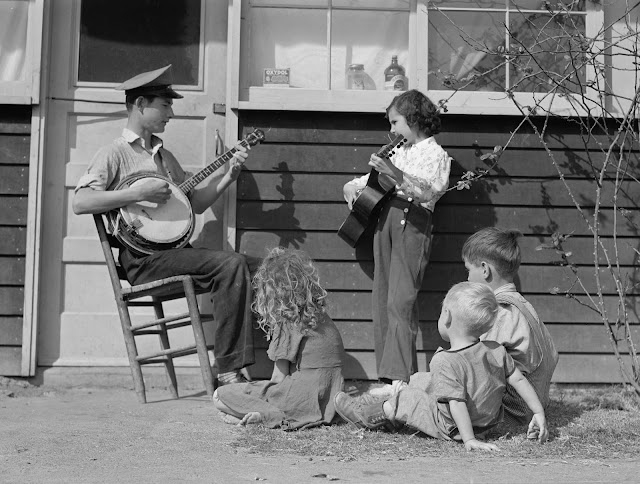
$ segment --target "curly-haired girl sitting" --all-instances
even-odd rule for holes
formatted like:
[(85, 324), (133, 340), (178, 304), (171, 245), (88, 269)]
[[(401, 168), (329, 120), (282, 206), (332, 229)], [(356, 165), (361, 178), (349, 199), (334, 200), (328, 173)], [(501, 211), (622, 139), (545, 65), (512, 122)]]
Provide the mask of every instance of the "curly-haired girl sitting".
[(224, 422), (242, 425), (253, 423), (261, 423), (270, 428), (297, 429), (331, 423), (335, 416), (334, 397), (343, 387), (342, 365), (344, 349), (341, 337), (334, 323), (325, 312), (326, 291), (319, 284), (318, 272), (312, 261), (304, 252), (292, 249), (274, 248), (263, 261), (253, 280), (255, 298), (252, 308), (257, 313), (259, 326), (264, 330), (270, 342), (267, 355), (275, 363), (271, 380), (227, 385), (217, 389), (213, 396), (214, 405), (223, 413)]

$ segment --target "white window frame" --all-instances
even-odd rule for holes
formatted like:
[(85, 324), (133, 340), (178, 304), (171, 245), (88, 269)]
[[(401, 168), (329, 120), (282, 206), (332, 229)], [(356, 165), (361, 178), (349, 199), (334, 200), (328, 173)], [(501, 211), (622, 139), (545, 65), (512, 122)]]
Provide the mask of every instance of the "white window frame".
[[(428, 67), (426, 63), (418, 68), (418, 89), (426, 93), (435, 102), (442, 100), (447, 100), (447, 112), (453, 114), (492, 114), (501, 115), (522, 114), (514, 102), (507, 97), (505, 93), (492, 91), (461, 91), (455, 92), (451, 90), (430, 90), (428, 83)], [(583, 115), (587, 112), (575, 107), (575, 104), (561, 97), (548, 95), (548, 93), (514, 92), (513, 96), (517, 103), (523, 106), (540, 106), (540, 115), (547, 111), (562, 115)], [(428, 0), (419, 0), (418, 27), (417, 55), (418, 59), (428, 59)], [(604, 15), (601, 3), (586, 0), (585, 33), (588, 38), (595, 38), (604, 25)], [(592, 70), (587, 68), (586, 77), (587, 82), (594, 79), (597, 74)], [(593, 110), (598, 107), (593, 104), (591, 114), (595, 114)], [(602, 41), (598, 39), (597, 44), (601, 45)]]
[(0, 81), (0, 104), (8, 104), (31, 105), (40, 104), (40, 72), (42, 45), (43, 23), (44, 0), (24, 0), (29, 3), (28, 12), (27, 39), (25, 65), (25, 79), (14, 81)]
[[(354, 91), (295, 89), (272, 89), (255, 86), (249, 87), (249, 96), (240, 93), (240, 59), (241, 17), (246, 17), (244, 8), (260, 7), (297, 6), (303, 3), (298, 0), (229, 0), (229, 85), (233, 87), (227, 101), (233, 109), (316, 110), (367, 112), (383, 112), (396, 93), (392, 91)], [(435, 102), (448, 99), (447, 112), (453, 114), (480, 114), (503, 115), (521, 114), (514, 102), (500, 92), (470, 91), (430, 90), (428, 84), (428, 0), (412, 0), (409, 24), (409, 87), (418, 89), (426, 94)], [(586, 1), (586, 36), (595, 37), (604, 25), (604, 15), (601, 2)], [(553, 113), (567, 115), (581, 115), (569, 101), (556, 96), (553, 100)], [(516, 100), (523, 105), (533, 105), (547, 93), (531, 93), (523, 92), (514, 94)], [(372, 8), (361, 0), (352, 0), (350, 8)], [(318, 2), (310, 2), (299, 8), (325, 8)], [(587, 72), (587, 81), (594, 78), (595, 72)], [(542, 103), (542, 110), (551, 108), (550, 103)]]

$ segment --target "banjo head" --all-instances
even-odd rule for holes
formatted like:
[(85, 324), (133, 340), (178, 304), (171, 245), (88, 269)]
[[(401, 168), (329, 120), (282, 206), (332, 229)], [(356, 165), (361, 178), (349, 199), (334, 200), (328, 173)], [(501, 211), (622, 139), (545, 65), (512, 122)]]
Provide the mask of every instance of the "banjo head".
[[(130, 204), (120, 209), (121, 215), (125, 223), (135, 229), (136, 233), (151, 243), (168, 244), (178, 241), (186, 236), (192, 228), (193, 216), (191, 205), (187, 197), (176, 184), (162, 177), (169, 185), (172, 195), (166, 203), (160, 204), (144, 201)], [(134, 187), (145, 182), (150, 178), (162, 178), (149, 176), (136, 179), (130, 183), (128, 187)]]

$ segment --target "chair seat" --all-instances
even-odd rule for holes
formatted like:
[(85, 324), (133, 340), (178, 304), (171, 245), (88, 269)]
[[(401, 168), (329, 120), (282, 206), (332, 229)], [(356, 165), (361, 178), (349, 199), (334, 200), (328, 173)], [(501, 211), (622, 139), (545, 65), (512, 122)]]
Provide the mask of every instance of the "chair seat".
[[(192, 276), (188, 275), (178, 275), (142, 284), (133, 285), (129, 287), (123, 287), (121, 290), (122, 297), (127, 300), (131, 300), (150, 295), (167, 300), (184, 297), (184, 292), (183, 285), (185, 280), (193, 280)], [(196, 289), (196, 294), (202, 294), (209, 291), (205, 289)]]

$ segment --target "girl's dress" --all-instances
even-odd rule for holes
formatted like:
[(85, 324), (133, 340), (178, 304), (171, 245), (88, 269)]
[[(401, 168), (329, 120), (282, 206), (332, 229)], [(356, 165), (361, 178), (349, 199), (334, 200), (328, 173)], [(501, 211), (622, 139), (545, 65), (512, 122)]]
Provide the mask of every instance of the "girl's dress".
[(316, 328), (302, 333), (299, 328), (288, 325), (280, 325), (274, 330), (267, 354), (272, 361), (283, 359), (290, 361), (291, 374), (286, 376), (282, 382), (260, 381), (222, 386), (217, 390), (218, 398), (229, 408), (241, 414), (252, 412), (260, 412), (264, 426), (272, 428), (278, 427), (288, 430), (307, 428), (324, 424), (331, 424), (336, 414), (334, 404), (334, 396), (343, 389), (344, 383), (342, 372), (344, 349), (341, 337), (334, 323), (329, 316), (325, 315), (319, 320)]

